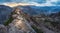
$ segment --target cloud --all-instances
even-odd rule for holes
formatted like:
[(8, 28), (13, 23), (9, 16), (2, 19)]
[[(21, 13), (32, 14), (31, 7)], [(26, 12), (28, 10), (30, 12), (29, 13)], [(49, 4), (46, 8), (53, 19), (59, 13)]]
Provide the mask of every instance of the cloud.
[(3, 3), (4, 5), (4, 1), (6, 3), (10, 2), (8, 3), (13, 3), (11, 2), (16, 3), (25, 3), (32, 4), (36, 6), (60, 6), (60, 0), (0, 0), (0, 3)]
[(55, 0), (55, 2), (51, 2), (51, 3), (56, 5), (60, 5), (60, 0)]

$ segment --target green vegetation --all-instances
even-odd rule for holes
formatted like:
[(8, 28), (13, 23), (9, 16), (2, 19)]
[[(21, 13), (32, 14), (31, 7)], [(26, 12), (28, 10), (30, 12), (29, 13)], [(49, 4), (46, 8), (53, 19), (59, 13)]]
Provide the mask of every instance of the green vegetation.
[(36, 26), (32, 26), (33, 29), (38, 33), (43, 33), (43, 31), (42, 30), (37, 28)]
[(48, 22), (53, 26), (54, 26), (54, 27), (58, 25), (59, 23), (56, 21), (45, 20), (45, 23), (49, 23)]
[[(58, 29), (59, 26), (59, 21), (53, 20), (52, 22), (51, 20), (45, 20), (45, 23), (44, 23), (46, 27), (49, 28), (50, 30), (53, 30), (53, 28), (57, 28)], [(50, 27), (53, 27), (53, 28), (50, 28)], [(49, 27), (50, 26), (50, 27)]]
[(51, 22), (52, 26), (56, 27), (56, 25), (57, 27), (59, 23), (57, 22)]
[(18, 14), (15, 12), (11, 12), (12, 16), (14, 14)]
[(47, 19), (45, 19), (44, 22), (53, 22)]
[(5, 26), (9, 26), (7, 25), (12, 22), (13, 18), (11, 17), (4, 23)]
[(15, 11), (13, 12), (11, 12), (10, 18), (6, 21), (5, 21), (4, 25), (6, 26), (10, 25), (8, 24), (11, 23), (13, 20), (12, 16), (13, 14), (17, 14)]

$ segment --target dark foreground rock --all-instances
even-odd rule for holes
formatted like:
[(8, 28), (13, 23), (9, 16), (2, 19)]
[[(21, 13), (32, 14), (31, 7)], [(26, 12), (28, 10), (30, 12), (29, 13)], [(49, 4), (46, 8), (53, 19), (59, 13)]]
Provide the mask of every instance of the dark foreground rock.
[(0, 33), (7, 33), (7, 28), (3, 25), (0, 24)]

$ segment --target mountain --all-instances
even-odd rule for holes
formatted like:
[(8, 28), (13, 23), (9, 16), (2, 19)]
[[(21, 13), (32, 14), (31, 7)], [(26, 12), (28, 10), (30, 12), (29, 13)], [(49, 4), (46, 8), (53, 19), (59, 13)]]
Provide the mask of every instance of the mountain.
[(10, 14), (11, 14), (12, 10), (12, 8), (8, 6), (2, 5), (0, 5), (0, 24), (2, 24), (8, 19)]
[(41, 29), (47, 33), (60, 33), (60, 12), (56, 12), (58, 13), (52, 13), (48, 16), (47, 16), (44, 14), (43, 14), (32, 16), (31, 20), (35, 22), (33, 23), (38, 26), (37, 27), (41, 28)]
[(43, 14), (43, 13), (47, 15), (48, 14), (59, 12), (60, 12), (60, 6), (17, 6), (17, 7), (22, 9), (23, 11), (24, 12), (25, 12), (31, 15)]
[[(5, 22), (5, 24), (4, 25), (0, 25), (0, 26), (2, 28), (0, 32), (7, 32), (7, 33), (36, 33), (35, 30), (31, 26), (28, 20), (26, 18), (25, 16), (26, 16), (25, 13), (23, 13), (21, 9), (17, 8), (13, 10), (12, 14), (11, 14), (11, 18), (9, 18), (9, 22)], [(5, 30), (3, 31), (3, 30)], [(12, 19), (12, 20), (11, 20)], [(4, 25), (5, 25), (5, 26)], [(7, 30), (6, 30), (7, 29)]]
[[(45, 7), (39, 7), (39, 6), (17, 6), (12, 8), (10, 7), (2, 5), (0, 9), (1, 10), (0, 12), (1, 12), (1, 15), (3, 15), (3, 17), (1, 16), (1, 20), (3, 18), (4, 20), (1, 21), (4, 21), (4, 24), (2, 25), (2, 24), (0, 25), (0, 32), (2, 32), (2, 33), (60, 33), (60, 15), (59, 14), (60, 14), (60, 6), (57, 6), (57, 7), (56, 6), (50, 6), (50, 7), (46, 6)], [(47, 17), (46, 15), (48, 15)], [(8, 8), (6, 9), (6, 8)], [(4, 7), (3, 6), (4, 6)], [(10, 15), (10, 16), (9, 16)], [(4, 18), (3, 17), (4, 17)], [(5, 19), (6, 18), (6, 19)], [(6, 21), (5, 21), (6, 20)]]

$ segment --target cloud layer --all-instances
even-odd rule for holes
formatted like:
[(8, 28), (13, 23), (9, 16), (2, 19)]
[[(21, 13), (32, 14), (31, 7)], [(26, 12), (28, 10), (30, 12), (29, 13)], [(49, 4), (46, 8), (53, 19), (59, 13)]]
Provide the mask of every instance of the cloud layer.
[(60, 6), (60, 0), (0, 0), (0, 4), (3, 3), (8, 3), (6, 2), (12, 3), (10, 2), (19, 3), (24, 3), (33, 4), (37, 6)]

